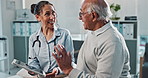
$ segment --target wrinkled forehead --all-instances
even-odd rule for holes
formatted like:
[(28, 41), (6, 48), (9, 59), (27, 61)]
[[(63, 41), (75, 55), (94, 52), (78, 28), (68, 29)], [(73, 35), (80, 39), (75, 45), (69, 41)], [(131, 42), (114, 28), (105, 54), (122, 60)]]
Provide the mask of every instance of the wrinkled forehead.
[(82, 11), (88, 10), (87, 9), (88, 5), (89, 1), (88, 3), (87, 0), (84, 0), (80, 9)]

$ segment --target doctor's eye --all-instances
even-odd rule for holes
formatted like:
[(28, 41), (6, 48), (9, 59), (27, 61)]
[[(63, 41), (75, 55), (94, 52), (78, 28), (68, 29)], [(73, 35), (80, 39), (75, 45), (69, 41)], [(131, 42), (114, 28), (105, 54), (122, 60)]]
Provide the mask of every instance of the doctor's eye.
[(45, 13), (46, 18), (48, 16), (50, 16), (50, 13)]
[(55, 11), (50, 11), (52, 12), (46, 12), (45, 15), (47, 17), (54, 16), (55, 18), (56, 14)]

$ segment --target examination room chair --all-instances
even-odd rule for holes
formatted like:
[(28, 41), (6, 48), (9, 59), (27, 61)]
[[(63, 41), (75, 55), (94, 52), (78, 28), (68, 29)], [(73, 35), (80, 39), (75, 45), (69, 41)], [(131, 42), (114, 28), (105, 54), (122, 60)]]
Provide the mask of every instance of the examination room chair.
[(79, 52), (80, 49), (84, 41), (80, 40), (73, 40), (74, 48), (74, 55), (76, 65), (77, 63), (77, 59)]

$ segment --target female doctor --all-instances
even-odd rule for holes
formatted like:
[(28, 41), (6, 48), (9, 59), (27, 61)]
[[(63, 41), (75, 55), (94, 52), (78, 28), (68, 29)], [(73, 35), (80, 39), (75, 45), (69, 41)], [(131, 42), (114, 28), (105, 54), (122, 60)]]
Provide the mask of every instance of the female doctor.
[[(35, 15), (36, 19), (40, 22), (41, 26), (41, 28), (36, 32), (30, 36), (29, 41), (29, 55), (28, 64), (32, 67), (34, 68), (43, 70), (46, 74), (47, 78), (49, 75), (49, 78), (53, 78), (54, 75), (58, 73), (61, 73), (60, 69), (57, 64), (56, 61), (52, 55), (52, 52), (54, 52), (54, 46), (57, 46), (55, 45), (60, 44), (64, 46), (68, 52), (71, 52), (73, 64), (74, 62), (74, 53), (73, 44), (69, 31), (67, 30), (56, 26), (56, 13), (53, 4), (52, 4), (47, 1), (41, 1), (37, 4), (32, 4), (31, 7), (31, 12)], [(60, 57), (62, 57), (61, 55)]]

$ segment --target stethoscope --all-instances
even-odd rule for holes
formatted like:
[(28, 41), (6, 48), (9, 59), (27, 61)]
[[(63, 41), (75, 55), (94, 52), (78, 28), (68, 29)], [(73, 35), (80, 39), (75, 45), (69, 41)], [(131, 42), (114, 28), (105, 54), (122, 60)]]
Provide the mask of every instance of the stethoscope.
[[(39, 37), (38, 35), (36, 39), (33, 43), (32, 45), (33, 51), (34, 49), (34, 47), (37, 42), (39, 46), (39, 49), (37, 53), (38, 54), (34, 53), (36, 55), (32, 55), (36, 57), (31, 58), (30, 56), (29, 59), (34, 59), (38, 60), (37, 57), (39, 56), (41, 45), (41, 40), (40, 42)], [(52, 42), (54, 42), (54, 46), (56, 46), (57, 43), (56, 42), (57, 38), (61, 36), (56, 36)], [(51, 67), (51, 58), (50, 60), (51, 56), (49, 52), (49, 58), (50, 62), (49, 71)], [(49, 44), (48, 42), (47, 44)], [(55, 52), (55, 49), (54, 50)], [(36, 51), (34, 51), (34, 52), (35, 52)]]
[[(41, 45), (41, 41), (39, 39), (39, 34), (36, 38), (35, 42), (34, 40), (32, 45), (33, 51), (34, 49), (34, 47), (37, 42), (39, 43), (39, 49), (36, 55), (36, 52), (34, 56), (39, 56)], [(54, 46), (56, 46), (56, 41), (58, 37), (61, 37), (59, 36), (55, 36), (54, 40), (51, 42), (54, 42)], [(30, 56), (29, 59), (34, 59), (38, 57), (31, 58)], [(49, 44), (48, 41), (47, 44)], [(54, 51), (55, 53), (55, 48)], [(58, 25), (58, 24), (57, 23), (57, 25)], [(35, 52), (36, 51), (34, 51), (34, 52)], [(50, 54), (50, 53), (49, 52), (49, 54)]]
[[(33, 51), (34, 49), (34, 47), (37, 42), (39, 46), (39, 48), (38, 52), (34, 53), (35, 58), (34, 56), (34, 58), (29, 57), (29, 59), (36, 59), (37, 57), (35, 56), (39, 56), (40, 52), (41, 45), (41, 41), (39, 40), (39, 36), (37, 36), (35, 41), (34, 41), (32, 45)], [(59, 37), (61, 36), (56, 36), (52, 42), (54, 42), (54, 46), (56, 46), (57, 42), (56, 41), (58, 37)], [(55, 48), (54, 51), (55, 53)], [(49, 44), (48, 42), (47, 44)], [(36, 51), (34, 51), (34, 52), (35, 52)], [(36, 53), (37, 53), (37, 54), (36, 55)], [(50, 53), (49, 52), (49, 54), (50, 54)]]

